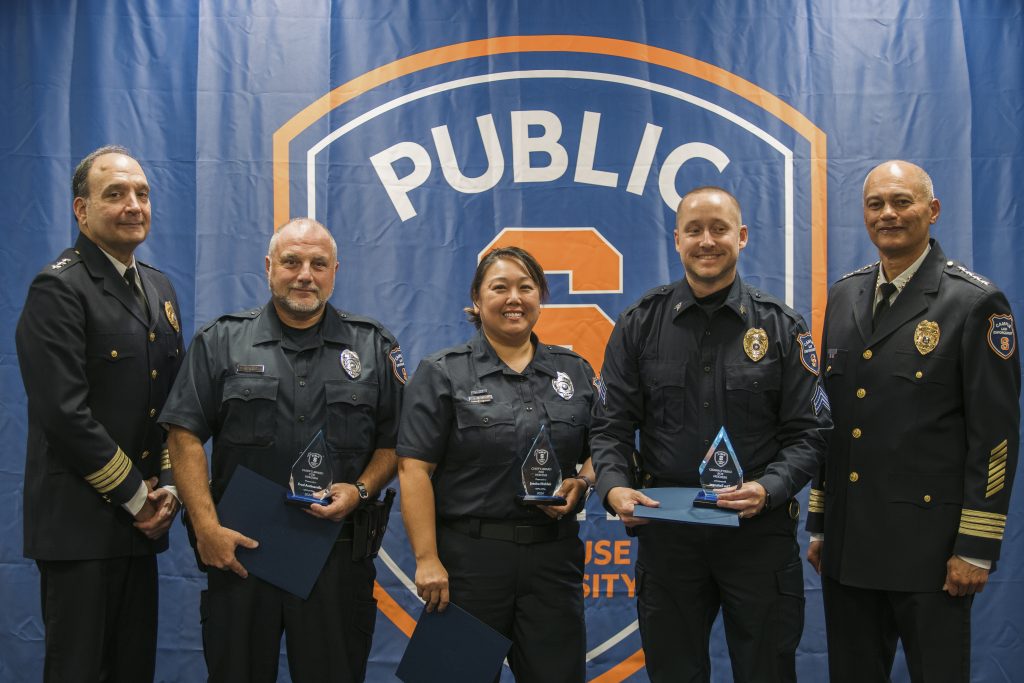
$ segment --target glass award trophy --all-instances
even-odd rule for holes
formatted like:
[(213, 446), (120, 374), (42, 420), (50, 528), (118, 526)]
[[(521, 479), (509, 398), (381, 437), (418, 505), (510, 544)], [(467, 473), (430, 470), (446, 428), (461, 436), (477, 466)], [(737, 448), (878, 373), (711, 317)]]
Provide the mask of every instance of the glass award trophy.
[(526, 454), (521, 467), (522, 492), (516, 495), (517, 502), (526, 505), (563, 505), (567, 502), (565, 498), (556, 494), (562, 483), (561, 470), (555, 454), (548, 430), (546, 425), (542, 424), (538, 433)]
[(699, 478), (701, 486), (701, 490), (693, 501), (693, 506), (710, 507), (717, 507), (717, 491), (739, 487), (743, 482), (743, 472), (725, 429), (723, 425), (719, 431), (699, 467)]
[(322, 430), (320, 430), (301, 453), (291, 469), (289, 480), (289, 491), (286, 495), (286, 503), (307, 508), (314, 504), (325, 505), (330, 504), (330, 489), (333, 482), (333, 466), (326, 454), (326, 445)]

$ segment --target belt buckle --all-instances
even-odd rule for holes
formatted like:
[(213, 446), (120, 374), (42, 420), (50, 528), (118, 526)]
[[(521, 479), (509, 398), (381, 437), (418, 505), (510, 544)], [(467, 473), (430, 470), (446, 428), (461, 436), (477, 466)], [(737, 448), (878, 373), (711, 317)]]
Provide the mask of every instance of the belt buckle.
[(521, 525), (513, 527), (513, 541), (517, 544), (528, 544), (533, 542), (533, 527), (528, 525)]

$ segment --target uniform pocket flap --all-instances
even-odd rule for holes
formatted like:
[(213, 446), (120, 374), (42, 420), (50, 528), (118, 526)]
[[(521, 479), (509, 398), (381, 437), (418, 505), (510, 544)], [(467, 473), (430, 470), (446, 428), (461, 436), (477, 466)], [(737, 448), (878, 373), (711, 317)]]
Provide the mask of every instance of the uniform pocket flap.
[(888, 483), (889, 493), (888, 498), (889, 502), (909, 503), (923, 508), (927, 508), (942, 504), (961, 505), (963, 498), (963, 489), (962, 478), (958, 475), (906, 473), (891, 475)]
[(226, 377), (222, 397), (223, 401), (234, 399), (246, 401), (256, 399), (276, 400), (278, 388), (278, 379), (273, 377), (254, 377), (238, 375)]
[(328, 404), (344, 403), (351, 405), (361, 405), (376, 406), (379, 392), (377, 385), (342, 381), (327, 381), (325, 385), (325, 399)]
[(561, 401), (563, 402), (545, 402), (544, 405), (549, 418), (554, 422), (564, 423), (573, 426), (583, 426), (588, 423), (589, 407), (586, 403), (581, 401), (571, 402)]
[(484, 428), (499, 424), (514, 424), (514, 417), (511, 405), (501, 404), (483, 404), (455, 403), (458, 428), (480, 427)]

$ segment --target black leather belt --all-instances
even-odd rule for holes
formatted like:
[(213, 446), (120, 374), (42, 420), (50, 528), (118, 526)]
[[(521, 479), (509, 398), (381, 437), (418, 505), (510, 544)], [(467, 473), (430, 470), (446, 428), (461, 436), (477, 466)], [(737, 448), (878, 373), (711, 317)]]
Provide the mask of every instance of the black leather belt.
[(573, 517), (541, 524), (530, 524), (517, 520), (486, 520), (478, 518), (466, 518), (454, 520), (441, 520), (441, 525), (452, 530), (472, 537), (511, 542), (518, 544), (532, 544), (559, 540), (578, 534), (578, 525)]

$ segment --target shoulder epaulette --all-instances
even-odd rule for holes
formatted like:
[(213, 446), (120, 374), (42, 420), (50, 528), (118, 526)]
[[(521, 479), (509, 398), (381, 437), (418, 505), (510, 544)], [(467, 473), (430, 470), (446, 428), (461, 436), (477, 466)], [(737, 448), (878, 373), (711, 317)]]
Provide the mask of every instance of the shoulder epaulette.
[(44, 268), (42, 273), (56, 274), (68, 270), (70, 266), (76, 265), (82, 262), (80, 254), (72, 248), (63, 251), (58, 259)]
[(990, 281), (966, 268), (965, 266), (952, 260), (945, 261), (945, 272), (964, 280), (986, 289), (995, 287)]
[(840, 281), (857, 274), (862, 274), (873, 269), (879, 265), (879, 261), (875, 261), (875, 262), (868, 264), (848, 273), (841, 276), (837, 281)]
[(136, 265), (141, 266), (153, 271), (160, 273), (162, 273), (161, 270), (145, 262), (140, 261), (136, 258)]
[(648, 290), (636, 301), (626, 308), (622, 313), (624, 315), (628, 314), (652, 300), (657, 298), (666, 297), (670, 295), (674, 289), (674, 284), (661, 285)]
[(234, 312), (223, 314), (203, 325), (200, 329), (201, 332), (205, 332), (221, 321), (226, 320), (249, 320), (259, 318), (263, 308), (255, 307)]
[(562, 346), (557, 345), (545, 344), (547, 351), (554, 354), (565, 355), (575, 357), (581, 357), (578, 353), (572, 350)]

